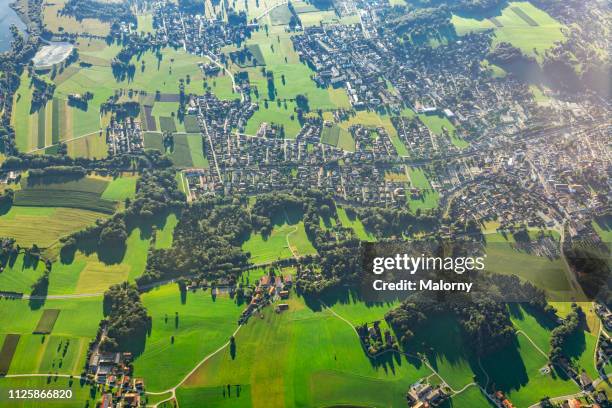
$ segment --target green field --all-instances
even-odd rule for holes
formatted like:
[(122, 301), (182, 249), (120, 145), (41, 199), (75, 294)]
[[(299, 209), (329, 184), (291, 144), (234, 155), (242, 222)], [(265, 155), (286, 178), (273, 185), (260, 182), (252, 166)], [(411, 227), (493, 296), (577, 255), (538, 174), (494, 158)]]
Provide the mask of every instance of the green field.
[[(79, 299), (47, 299), (44, 303), (44, 309), (32, 301), (24, 300), (0, 300), (0, 307), (3, 312), (0, 316), (0, 336), (10, 333), (20, 334), (21, 338), (17, 346), (14, 359), (9, 370), (9, 374), (45, 373), (76, 374), (83, 372), (88, 342), (94, 337), (102, 316), (102, 297), (91, 297)], [(51, 335), (44, 335), (32, 334), (36, 329), (43, 316), (50, 309), (60, 310)], [(19, 315), (19, 319), (14, 318)]]
[(103, 192), (101, 198), (107, 200), (121, 202), (128, 198), (133, 199), (136, 193), (136, 187), (137, 177), (128, 177), (124, 176), (124, 177), (117, 178), (111, 181)]
[(57, 207), (74, 208), (110, 214), (114, 213), (116, 202), (102, 199), (98, 193), (72, 190), (46, 189), (23, 189), (15, 193), (14, 206), (35, 207)]
[[(262, 318), (254, 318), (237, 334), (235, 353), (226, 348), (201, 366), (176, 393), (180, 404), (185, 406), (196, 405), (237, 407), (244, 406), (405, 406), (405, 393), (411, 383), (431, 373), (424, 365), (401, 358), (391, 358), (377, 365), (368, 360), (353, 329), (328, 311), (314, 312), (306, 307), (301, 299), (294, 297), (288, 300), (289, 311), (276, 315), (269, 307), (264, 313)], [(233, 385), (229, 396), (223, 397), (222, 388), (227, 384)]]
[[(106, 156), (107, 150), (105, 138), (101, 131), (107, 118), (100, 115), (100, 106), (117, 91), (123, 92), (128, 89), (142, 91), (154, 95), (156, 91), (167, 94), (178, 94), (180, 79), (184, 80), (186, 93), (202, 93), (205, 79), (197, 64), (203, 59), (179, 50), (167, 49), (161, 50), (162, 59), (158, 61), (154, 52), (146, 52), (141, 56), (133, 79), (115, 78), (111, 68), (111, 61), (121, 49), (117, 44), (107, 45), (103, 40), (83, 38), (76, 43), (81, 61), (92, 66), (83, 66), (74, 64), (53, 79), (57, 87), (54, 95), (58, 102), (48, 103), (39, 116), (46, 119), (41, 121), (37, 112), (30, 113), (32, 91), (29, 86), (30, 80), (24, 72), (14, 100), (12, 122), (16, 129), (16, 142), (19, 149), (27, 152), (39, 147), (39, 129), (44, 130), (45, 145), (52, 145), (54, 129), (61, 129), (58, 140), (67, 142), (69, 155), (101, 158)], [(70, 94), (81, 94), (88, 90), (94, 94), (93, 99), (89, 101), (86, 109), (68, 106), (64, 103)]]
[[(525, 54), (533, 57), (542, 63), (545, 51), (551, 48), (555, 42), (564, 40), (565, 38), (561, 30), (564, 26), (555, 20), (546, 13), (528, 2), (512, 2), (501, 11), (501, 15), (494, 16), (500, 27), (496, 26), (492, 21), (486, 18), (477, 19), (460, 17), (454, 14), (451, 21), (455, 27), (457, 34), (464, 35), (470, 32), (493, 29), (495, 34), (493, 46), (502, 42), (508, 42), (520, 49)], [(515, 11), (519, 10), (534, 20), (537, 26), (531, 25)]]
[(152, 318), (152, 329), (142, 345), (134, 346), (143, 348), (134, 363), (135, 375), (144, 377), (148, 391), (162, 391), (178, 384), (189, 371), (202, 359), (225, 343), (237, 327), (237, 321), (242, 308), (237, 306), (228, 296), (217, 296), (214, 300), (209, 291), (188, 292), (183, 302), (177, 285), (169, 284), (142, 295), (142, 300)]
[(550, 260), (546, 257), (542, 257), (518, 251), (511, 246), (512, 242), (505, 239), (501, 233), (486, 234), (487, 244), (486, 249), (487, 257), (485, 262), (485, 266), (487, 270), (497, 273), (506, 274), (514, 274), (544, 289), (552, 295), (556, 292), (560, 293), (570, 291), (570, 287), (565, 274), (565, 267), (561, 259)]
[(94, 224), (96, 220), (107, 218), (108, 214), (86, 210), (70, 208), (34, 207), (14, 206), (5, 214), (0, 216), (0, 236), (11, 237), (15, 238), (18, 244), (24, 246), (31, 246), (36, 243), (39, 247), (48, 247), (57, 241), (59, 237), (64, 236)]
[(101, 393), (94, 387), (80, 383), (77, 379), (73, 379), (58, 377), (50, 375), (47, 377), (31, 377), (9, 378), (0, 378), (0, 388), (7, 389), (71, 390), (73, 395), (72, 399), (54, 400), (14, 400), (10, 405), (11, 407), (22, 408), (44, 408), (51, 407), (74, 408), (81, 408), (85, 406), (95, 406), (96, 400), (101, 397)]
[(415, 212), (418, 210), (427, 210), (437, 208), (439, 203), (439, 193), (431, 189), (431, 186), (424, 171), (422, 169), (415, 167), (408, 167), (408, 173), (410, 180), (410, 187), (414, 187), (420, 189), (421, 191), (422, 198), (418, 198), (414, 199), (408, 196), (408, 204), (411, 211)]
[(275, 225), (269, 237), (264, 237), (260, 234), (252, 234), (247, 241), (244, 242), (242, 246), (243, 251), (251, 253), (250, 261), (256, 264), (264, 263), (293, 257), (292, 250), (298, 256), (302, 256), (317, 253), (309, 240), (304, 229), (303, 221), (296, 224), (289, 224)]
[(345, 227), (352, 228), (358, 238), (363, 241), (373, 242), (377, 239), (371, 233), (366, 230), (361, 221), (357, 218), (350, 218), (347, 214), (345, 209), (341, 207), (337, 206), (337, 213), (340, 223)]
[(11, 291), (21, 293), (29, 293), (32, 286), (44, 272), (45, 268), (44, 262), (32, 262), (32, 258), (27, 258), (23, 253), (11, 259), (3, 257), (0, 264), (4, 267), (0, 275), (0, 290)]
[(56, 321), (59, 315), (60, 311), (59, 309), (45, 309), (36, 327), (33, 332), (35, 334), (50, 334), (52, 331)]
[(162, 229), (157, 229), (156, 233), (155, 246), (158, 249), (163, 249), (172, 247), (174, 229), (178, 223), (178, 219), (175, 213), (171, 213), (167, 218)]
[(174, 144), (170, 157), (175, 165), (180, 168), (190, 168), (194, 167), (201, 168), (207, 168), (209, 165), (208, 161), (204, 153), (203, 140), (202, 135), (199, 133), (190, 134), (178, 133), (173, 136)]

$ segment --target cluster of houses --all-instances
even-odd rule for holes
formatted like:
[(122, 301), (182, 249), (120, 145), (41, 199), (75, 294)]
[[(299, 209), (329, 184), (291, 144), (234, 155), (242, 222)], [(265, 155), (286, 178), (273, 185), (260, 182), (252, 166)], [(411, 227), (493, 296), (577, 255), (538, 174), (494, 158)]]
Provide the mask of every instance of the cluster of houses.
[(290, 274), (272, 275), (274, 274), (266, 274), (259, 279), (246, 307), (241, 314), (238, 324), (243, 324), (255, 313), (259, 311), (266, 306), (280, 300), (275, 307), (277, 314), (289, 309), (289, 305), (281, 301), (288, 299), (290, 295), (290, 291), (293, 285), (293, 276)]
[(115, 155), (125, 153), (136, 153), (142, 151), (144, 147), (144, 140), (140, 122), (132, 119), (119, 121), (113, 120), (112, 119), (106, 131), (106, 136), (109, 155)]
[(493, 397), (493, 399), (498, 406), (502, 408), (514, 408), (514, 406), (511, 401), (507, 397), (503, 391), (497, 390), (499, 391), (494, 392)]
[(375, 356), (381, 352), (387, 350), (398, 350), (399, 346), (395, 338), (389, 329), (384, 330), (384, 334), (381, 329), (379, 321), (374, 321), (371, 326), (367, 323), (356, 327), (359, 336), (363, 347), (370, 356)]
[(425, 382), (413, 384), (406, 395), (410, 408), (427, 408), (440, 406), (450, 395), (439, 386), (433, 386)]
[(132, 365), (131, 367), (132, 355), (128, 352), (109, 352), (101, 351), (97, 348), (90, 355), (88, 367), (88, 379), (108, 391), (103, 393), (100, 408), (129, 407), (139, 407), (143, 401), (145, 391), (144, 379), (132, 377)]

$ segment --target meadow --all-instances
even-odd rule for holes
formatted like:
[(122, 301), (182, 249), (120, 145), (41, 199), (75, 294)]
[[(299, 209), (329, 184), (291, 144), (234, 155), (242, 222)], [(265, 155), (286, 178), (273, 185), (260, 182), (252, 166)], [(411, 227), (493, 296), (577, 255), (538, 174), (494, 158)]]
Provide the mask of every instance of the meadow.
[[(316, 312), (306, 307), (302, 299), (294, 298), (288, 300), (289, 310), (278, 315), (268, 308), (261, 317), (254, 317), (236, 336), (235, 350), (226, 348), (202, 365), (177, 391), (178, 403), (187, 405), (196, 401), (205, 406), (339, 406), (343, 405), (362, 406), (400, 406), (405, 404), (405, 392), (409, 385), (431, 372), (424, 365), (398, 357), (375, 363), (365, 356), (356, 334), (352, 328), (326, 310)], [(227, 383), (232, 385), (230, 394), (221, 392)]]
[(137, 353), (134, 364), (135, 375), (144, 376), (148, 391), (162, 391), (178, 384), (197, 363), (201, 359), (227, 342), (237, 326), (237, 321), (242, 309), (226, 295), (212, 296), (210, 291), (188, 292), (183, 296), (176, 284), (169, 284), (142, 294), (142, 300), (152, 319), (152, 327), (143, 344), (136, 345)]
[(373, 234), (367, 231), (361, 221), (357, 217), (353, 218), (349, 217), (344, 208), (337, 206), (336, 208), (339, 221), (345, 227), (352, 228), (358, 238), (363, 241), (373, 242), (377, 240), (376, 239)]
[(0, 236), (15, 238), (18, 244), (24, 246), (31, 246), (35, 244), (44, 248), (49, 247), (61, 237), (94, 224), (96, 220), (108, 218), (107, 214), (94, 211), (72, 208), (40, 207), (12, 206), (8, 212), (0, 216)]
[(316, 253), (315, 249), (306, 235), (303, 222), (299, 221), (298, 223), (292, 224), (285, 223), (280, 225), (275, 225), (270, 235), (265, 237), (258, 233), (252, 235), (243, 243), (242, 247), (243, 251), (252, 253), (250, 259), (254, 264), (260, 264), (293, 257), (294, 252), (298, 256), (302, 256)]
[(178, 133), (173, 136), (174, 143), (170, 155), (173, 162), (178, 168), (190, 168), (194, 167), (201, 168), (207, 168), (209, 165), (208, 160), (204, 153), (203, 140), (202, 135), (199, 133), (188, 134), (182, 133)]
[(422, 198), (415, 198), (407, 197), (408, 205), (411, 211), (415, 212), (418, 210), (427, 210), (439, 207), (438, 206), (439, 200), (439, 193), (431, 188), (431, 186), (424, 171), (420, 168), (416, 167), (409, 167), (407, 170), (410, 183), (409, 182), (409, 187), (419, 188), (421, 191)]
[[(79, 299), (48, 299), (41, 304), (26, 300), (0, 300), (0, 307), (3, 312), (0, 316), (0, 335), (11, 333), (21, 335), (15, 351), (15, 356), (9, 370), (8, 374), (33, 373), (55, 373), (79, 375), (83, 370), (88, 342), (94, 337), (99, 323), (102, 317), (102, 297), (91, 297)], [(43, 316), (53, 309), (60, 310), (50, 335), (33, 334)], [(20, 316), (19, 320), (13, 317)]]
[(102, 199), (112, 201), (121, 202), (128, 198), (133, 199), (136, 194), (136, 183), (138, 179), (136, 176), (123, 176), (114, 179), (108, 183), (108, 186), (104, 190), (101, 196)]
[[(542, 62), (545, 51), (552, 47), (556, 41), (562, 41), (566, 38), (562, 32), (563, 25), (555, 20), (546, 13), (528, 2), (511, 2), (502, 10), (500, 15), (493, 16), (495, 20), (481, 16), (477, 18), (465, 17), (454, 15), (451, 21), (458, 35), (463, 35), (475, 31), (494, 30), (494, 36), (493, 47), (502, 42), (508, 42), (520, 49), (526, 55), (534, 57), (537, 61)], [(536, 25), (530, 24), (522, 15), (528, 16)]]
[(519, 251), (513, 248), (511, 240), (506, 240), (501, 233), (486, 234), (487, 243), (486, 248), (487, 258), (485, 264), (487, 270), (497, 273), (506, 274), (514, 274), (546, 290), (551, 295), (570, 291), (570, 286), (566, 276), (564, 262), (560, 259), (555, 259), (551, 260), (547, 258)]
[(155, 245), (155, 249), (166, 249), (172, 247), (174, 229), (178, 223), (178, 219), (175, 213), (171, 213), (167, 218), (164, 223), (163, 227), (156, 230)]

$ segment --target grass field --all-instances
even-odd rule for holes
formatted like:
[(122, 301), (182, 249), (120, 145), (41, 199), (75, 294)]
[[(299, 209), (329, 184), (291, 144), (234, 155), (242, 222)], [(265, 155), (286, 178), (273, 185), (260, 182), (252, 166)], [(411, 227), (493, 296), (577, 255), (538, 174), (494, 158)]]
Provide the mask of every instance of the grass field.
[(49, 247), (61, 237), (82, 229), (87, 226), (94, 224), (97, 219), (103, 219), (109, 216), (103, 213), (81, 209), (67, 208), (12, 206), (8, 213), (0, 216), (0, 236), (11, 237), (15, 238), (18, 244), (24, 246), (31, 246), (36, 243), (39, 247)]
[(495, 407), (487, 398), (477, 386), (473, 386), (468, 388), (464, 391), (459, 394), (455, 395), (451, 398), (451, 404), (452, 408), (461, 408), (484, 407), (482, 408), (491, 407)]
[(157, 230), (156, 233), (155, 248), (160, 249), (170, 248), (172, 246), (174, 229), (178, 223), (178, 219), (175, 213), (171, 213), (167, 218), (163, 227), (163, 228)]
[(45, 266), (43, 262), (37, 262), (33, 263), (31, 259), (24, 259), (27, 257), (23, 254), (21, 254), (11, 259), (2, 259), (1, 263), (4, 267), (3, 271), (0, 274), (0, 290), (17, 292), (20, 293), (29, 293), (32, 286), (44, 272)]
[(487, 245), (486, 249), (487, 257), (485, 263), (486, 269), (495, 273), (508, 274), (514, 274), (535, 284), (553, 295), (557, 292), (561, 293), (569, 291), (570, 287), (565, 274), (565, 267), (561, 259), (550, 260), (546, 257), (542, 257), (518, 251), (511, 246), (511, 242), (507, 241), (500, 232), (493, 234), (487, 234)]
[(103, 192), (101, 196), (102, 199), (119, 202), (123, 201), (127, 198), (134, 199), (136, 192), (136, 187), (137, 177), (124, 176), (115, 179), (108, 183), (108, 185)]
[(15, 193), (14, 206), (35, 207), (57, 207), (74, 208), (111, 214), (115, 211), (115, 202), (107, 200), (101, 199), (99, 194), (90, 192), (71, 190), (49, 189), (23, 189)]
[(491, 356), (481, 359), (483, 368), (490, 377), (490, 382), (495, 384), (497, 388), (505, 392), (515, 406), (526, 407), (538, 402), (543, 396), (568, 395), (579, 391), (578, 386), (569, 379), (562, 378), (561, 374), (557, 372), (546, 374), (540, 372), (541, 368), (547, 365), (547, 357), (539, 352), (527, 339), (524, 335), (519, 334), (517, 344), (509, 346), (503, 350)]
[[(555, 42), (564, 40), (565, 38), (561, 30), (564, 26), (555, 20), (546, 13), (528, 2), (511, 2), (501, 11), (501, 15), (495, 16), (495, 20), (499, 26), (490, 20), (485, 18), (481, 19), (465, 18), (454, 14), (451, 21), (455, 27), (457, 34), (462, 35), (472, 31), (481, 31), (493, 28), (495, 35), (492, 47), (502, 42), (508, 42), (522, 50), (524, 54), (532, 56), (542, 63), (545, 51), (553, 46)], [(527, 16), (531, 21), (527, 22), (523, 16)]]
[[(31, 373), (47, 373), (78, 374), (83, 370), (88, 342), (94, 337), (99, 323), (102, 317), (102, 297), (97, 297), (76, 299), (47, 299), (44, 303), (44, 308), (35, 307), (27, 300), (0, 300), (0, 308), (3, 312), (0, 316), (0, 336), (9, 333), (20, 334), (21, 338), (15, 352), (15, 356), (9, 370), (9, 374)], [(52, 335), (43, 335), (33, 334), (44, 315), (51, 309), (60, 311), (54, 326)], [(19, 320), (13, 317), (19, 315)]]
[(247, 241), (244, 242), (242, 246), (243, 251), (251, 253), (250, 261), (256, 264), (290, 258), (293, 256), (290, 248), (290, 244), (297, 255), (301, 256), (315, 253), (316, 252), (306, 235), (302, 221), (294, 225), (287, 224), (275, 225), (269, 237), (264, 237), (260, 234), (252, 234)]
[(59, 309), (45, 309), (36, 327), (33, 332), (35, 334), (50, 334), (52, 331), (56, 321), (59, 315), (60, 311)]
[(346, 212), (344, 208), (337, 206), (337, 213), (340, 223), (345, 227), (352, 228), (356, 235), (360, 240), (365, 241), (371, 242), (376, 241), (376, 237), (366, 230), (361, 221), (357, 218), (350, 218)]
[[(236, 348), (234, 354), (227, 348), (202, 365), (177, 392), (179, 403), (186, 406), (197, 401), (200, 405), (236, 407), (245, 406), (404, 406), (406, 389), (419, 378), (429, 374), (429, 370), (423, 365), (414, 365), (403, 358), (391, 359), (379, 365), (372, 364), (365, 355), (353, 329), (328, 311), (314, 312), (306, 307), (301, 299), (295, 297), (288, 300), (289, 311), (276, 315), (269, 307), (261, 318), (255, 317), (236, 335)], [(231, 393), (223, 397), (222, 388), (227, 384), (232, 384)]]
[(408, 204), (411, 211), (416, 212), (418, 209), (423, 210), (427, 210), (437, 208), (439, 203), (439, 193), (431, 189), (431, 186), (426, 175), (422, 169), (415, 167), (408, 167), (408, 173), (410, 181), (410, 187), (420, 188), (422, 197), (421, 199), (414, 199), (408, 196)]
[(67, 0), (48, 0), (44, 2), (43, 13), (43, 23), (47, 29), (55, 33), (66, 33), (79, 34), (86, 33), (101, 36), (106, 36), (110, 31), (110, 23), (104, 22), (97, 19), (85, 19), (79, 21), (72, 17), (60, 14)]
[(170, 155), (173, 162), (178, 168), (189, 168), (193, 167), (202, 168), (207, 168), (209, 165), (208, 161), (204, 153), (202, 136), (200, 133), (188, 134), (181, 133), (173, 135), (174, 145), (173, 150)]
[(135, 375), (144, 377), (149, 391), (161, 391), (175, 385), (203, 358), (226, 342), (237, 327), (237, 320), (242, 308), (238, 306), (226, 295), (213, 298), (210, 291), (187, 292), (184, 302), (177, 285), (170, 284), (142, 295), (142, 300), (152, 318), (152, 327), (151, 334), (147, 336), (142, 353), (135, 360), (134, 367)]
[(155, 149), (161, 152), (165, 152), (165, 148), (163, 142), (163, 134), (160, 132), (144, 132), (144, 147), (147, 149)]

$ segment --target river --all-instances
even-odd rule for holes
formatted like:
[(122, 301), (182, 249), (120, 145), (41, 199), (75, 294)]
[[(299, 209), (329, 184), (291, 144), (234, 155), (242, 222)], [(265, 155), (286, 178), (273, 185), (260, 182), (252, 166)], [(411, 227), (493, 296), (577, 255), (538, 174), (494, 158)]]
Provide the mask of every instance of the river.
[(24, 33), (26, 26), (14, 10), (9, 5), (13, 0), (0, 0), (0, 53), (9, 50), (12, 39), (12, 36), (10, 30), (10, 26), (14, 24)]

